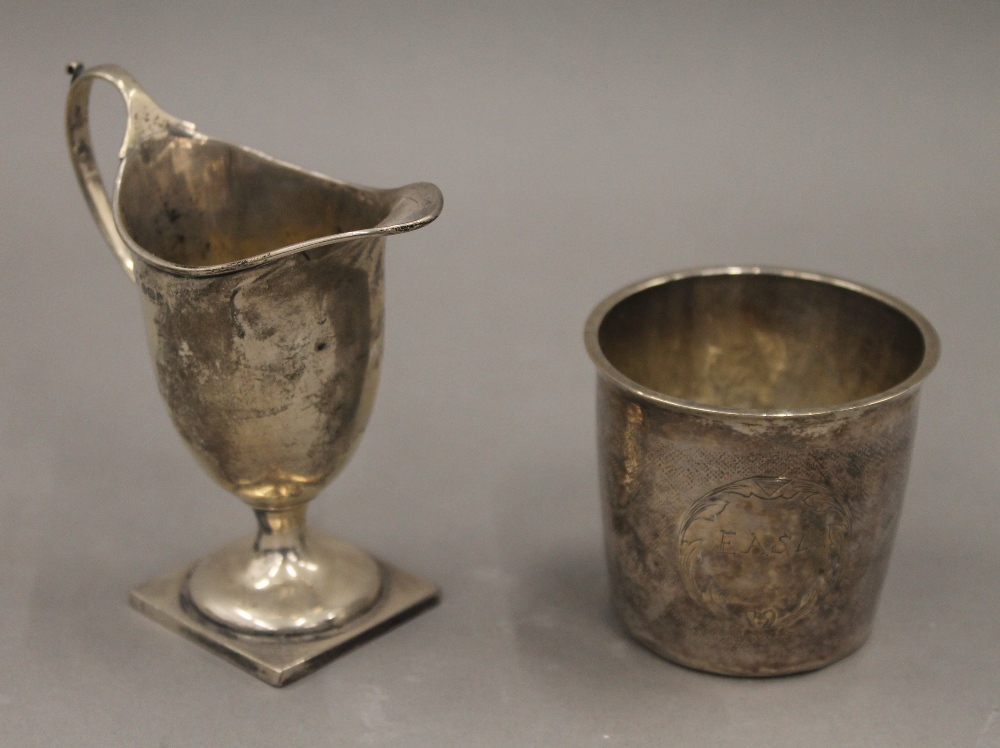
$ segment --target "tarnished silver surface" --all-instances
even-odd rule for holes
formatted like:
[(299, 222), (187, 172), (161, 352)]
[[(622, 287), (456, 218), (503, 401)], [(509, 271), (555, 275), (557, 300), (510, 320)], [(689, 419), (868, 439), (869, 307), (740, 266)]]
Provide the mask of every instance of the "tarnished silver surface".
[(916, 421), (919, 386), (939, 359), (939, 341), (930, 324), (911, 307), (876, 290), (825, 275), (752, 267), (695, 270), (650, 279), (619, 291), (601, 302), (587, 321), (585, 340), (598, 372), (598, 443), (606, 540), (615, 609), (630, 634), (658, 654), (686, 666), (732, 675), (776, 675), (815, 669), (849, 654), (867, 640), (885, 575), (905, 488)]
[[(123, 69), (109, 64), (88, 69), (73, 64), (66, 116), (71, 160), (98, 225), (128, 276), (139, 286), (148, 339), (160, 389), (178, 431), (208, 474), (254, 509), (260, 527), (255, 541), (233, 544), (197, 563), (186, 578), (183, 594), (200, 616), (241, 635), (292, 637), (330, 632), (342, 640), (345, 628), (390, 593), (377, 562), (358, 549), (335, 539), (310, 536), (305, 529), (305, 506), (343, 468), (359, 441), (374, 404), (382, 353), (384, 293), (383, 258), (385, 235), (412, 230), (432, 221), (442, 209), (441, 191), (427, 182), (385, 191), (345, 184), (198, 133), (195, 126), (164, 113)], [(90, 86), (98, 79), (112, 83), (126, 99), (128, 122), (113, 198), (109, 203), (92, 152), (87, 121)], [(437, 592), (428, 586), (418, 604)]]

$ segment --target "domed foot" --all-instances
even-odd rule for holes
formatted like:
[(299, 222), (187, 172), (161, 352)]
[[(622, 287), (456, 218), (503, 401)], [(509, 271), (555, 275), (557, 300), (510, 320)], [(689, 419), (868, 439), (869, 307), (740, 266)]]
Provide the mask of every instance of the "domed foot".
[(184, 593), (195, 609), (213, 622), (242, 633), (269, 635), (314, 634), (344, 625), (370, 609), (379, 598), (384, 583), (378, 563), (365, 552), (332, 536), (309, 534), (290, 543), (274, 543), (264, 534), (251, 544), (245, 540), (232, 544), (205, 558), (194, 567), (186, 583)]

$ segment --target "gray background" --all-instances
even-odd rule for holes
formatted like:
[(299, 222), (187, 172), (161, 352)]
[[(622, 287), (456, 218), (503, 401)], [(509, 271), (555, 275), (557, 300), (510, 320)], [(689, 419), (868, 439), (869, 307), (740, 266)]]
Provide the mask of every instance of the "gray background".
[[(1000, 511), (998, 507), (997, 281), (1000, 258), (1000, 3), (397, 3), (47, 2), (0, 9), (0, 670), (0, 740), (4, 745), (141, 746), (665, 746), (1000, 746)], [(444, 586), (442, 605), (285, 690), (274, 690), (130, 610), (125, 592), (252, 529), (251, 514), (202, 474), (174, 432), (155, 389), (135, 294), (103, 244), (71, 174), (63, 136), (64, 63), (75, 58), (125, 65), (167, 111), (197, 123), (202, 131), (347, 180), (386, 187), (426, 179), (442, 187), (446, 207), (438, 223), (389, 242), (387, 346), (380, 396), (362, 446), (345, 472), (313, 505), (310, 520)], [(906, 507), (873, 638), (858, 654), (815, 674), (764, 682), (693, 673), (659, 660), (625, 638), (610, 614), (601, 544), (594, 454), (593, 371), (581, 341), (583, 320), (597, 300), (627, 282), (670, 269), (731, 262), (779, 264), (825, 271), (876, 285), (913, 303), (937, 325), (945, 346), (941, 364), (927, 384)], [(108, 170), (123, 128), (123, 109), (111, 87), (95, 88), (94, 125)]]

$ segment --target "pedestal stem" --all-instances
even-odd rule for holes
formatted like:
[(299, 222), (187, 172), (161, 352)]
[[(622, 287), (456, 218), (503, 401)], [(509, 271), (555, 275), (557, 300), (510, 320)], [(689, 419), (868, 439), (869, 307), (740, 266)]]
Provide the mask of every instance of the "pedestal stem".
[(290, 508), (279, 510), (254, 510), (258, 524), (258, 532), (254, 545), (255, 553), (281, 552), (286, 553), (291, 551), (301, 556), (305, 551), (305, 516), (307, 504), (301, 504)]

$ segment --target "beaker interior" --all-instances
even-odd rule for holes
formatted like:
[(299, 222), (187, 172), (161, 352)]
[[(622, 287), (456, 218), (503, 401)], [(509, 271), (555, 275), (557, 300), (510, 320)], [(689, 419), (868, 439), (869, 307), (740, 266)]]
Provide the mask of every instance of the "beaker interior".
[(905, 314), (885, 302), (861, 292), (823, 281), (781, 275), (748, 273), (686, 277), (661, 283), (633, 294), (611, 308), (599, 326), (599, 346), (611, 365), (634, 382), (670, 397), (721, 408), (799, 410), (825, 408), (874, 396), (906, 380), (922, 364), (926, 346), (920, 328)]

